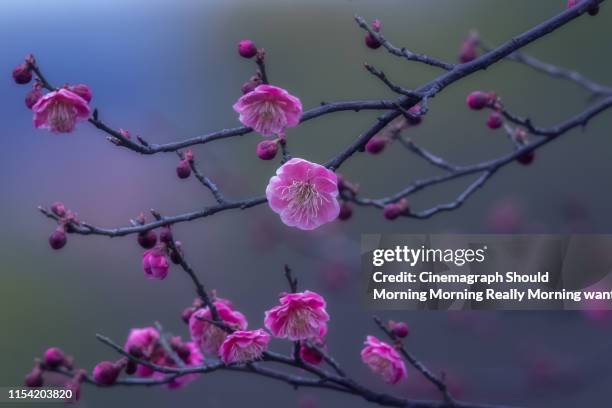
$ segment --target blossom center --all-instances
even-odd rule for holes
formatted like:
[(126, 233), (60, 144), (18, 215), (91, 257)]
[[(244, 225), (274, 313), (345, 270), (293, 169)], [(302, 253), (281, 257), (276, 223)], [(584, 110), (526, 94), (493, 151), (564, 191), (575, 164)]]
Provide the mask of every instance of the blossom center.
[(314, 183), (310, 181), (298, 181), (294, 180), (291, 185), (282, 187), (281, 190), (281, 197), (288, 202), (288, 208), (290, 212), (301, 220), (307, 220), (316, 217), (322, 205), (328, 200), (326, 197), (319, 193)]
[(60, 101), (55, 101), (50, 108), (48, 119), (51, 128), (59, 132), (69, 132), (73, 130), (76, 122), (76, 117), (74, 112), (74, 108), (68, 104)]

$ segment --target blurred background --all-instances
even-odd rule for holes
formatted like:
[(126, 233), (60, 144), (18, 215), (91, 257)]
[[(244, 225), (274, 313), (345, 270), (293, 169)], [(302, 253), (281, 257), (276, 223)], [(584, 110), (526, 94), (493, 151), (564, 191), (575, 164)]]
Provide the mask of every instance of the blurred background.
[[(439, 74), (437, 69), (396, 59), (382, 50), (368, 50), (352, 15), (382, 19), (385, 36), (395, 44), (454, 62), (461, 43), (471, 29), (477, 29), (488, 44), (498, 44), (563, 10), (565, 0), (461, 0), (312, 0), (308, 1), (250, 0), (97, 0), (4, 0), (1, 6), (0, 109), (3, 126), (0, 159), (0, 209), (3, 231), (0, 249), (0, 386), (20, 386), (34, 359), (49, 346), (57, 346), (74, 355), (78, 366), (91, 369), (98, 361), (117, 357), (93, 337), (100, 332), (122, 344), (130, 328), (151, 325), (156, 319), (175, 334), (189, 335), (179, 315), (195, 296), (187, 276), (175, 267), (165, 281), (146, 280), (140, 266), (142, 251), (134, 237), (114, 238), (71, 236), (65, 249), (53, 253), (46, 240), (55, 227), (35, 207), (61, 200), (87, 222), (102, 226), (120, 226), (150, 207), (171, 215), (211, 204), (211, 196), (193, 178), (180, 182), (174, 173), (178, 159), (173, 153), (144, 157), (106, 142), (105, 135), (84, 124), (70, 135), (56, 135), (34, 129), (23, 99), (28, 87), (14, 85), (9, 72), (31, 51), (52, 83), (89, 83), (102, 119), (115, 128), (121, 127), (156, 143), (182, 139), (239, 124), (231, 106), (240, 95), (240, 85), (254, 73), (254, 64), (237, 56), (236, 42), (247, 37), (266, 49), (270, 80), (301, 98), (306, 109), (325, 101), (393, 97), (385, 87), (362, 68), (366, 61), (385, 71), (391, 79), (407, 87), (417, 86)], [(585, 232), (608, 233), (612, 230), (609, 184), (612, 114), (605, 114), (538, 151), (532, 166), (513, 164), (503, 169), (461, 209), (423, 221), (407, 219), (387, 222), (379, 211), (359, 208), (349, 222), (336, 222), (310, 233), (289, 229), (265, 206), (222, 214), (175, 227), (175, 233), (202, 279), (246, 314), (252, 328), (263, 324), (263, 311), (276, 303), (278, 293), (286, 289), (281, 266), (291, 264), (302, 286), (325, 295), (332, 318), (328, 339), (329, 351), (364, 384), (411, 398), (437, 398), (436, 391), (411, 368), (408, 381), (391, 390), (361, 364), (359, 355), (365, 335), (378, 334), (360, 298), (359, 251), (360, 233), (463, 232)], [(375, 312), (383, 317), (406, 321), (412, 327), (407, 347), (434, 371), (444, 371), (455, 395), (461, 399), (536, 407), (574, 407), (603, 406), (610, 401), (612, 319), (606, 314), (589, 315), (578, 312)], [(550, 78), (511, 62), (504, 62), (448, 88), (432, 101), (424, 124), (406, 131), (418, 144), (462, 165), (494, 157), (512, 148), (503, 133), (486, 129), (486, 113), (469, 111), (463, 100), (474, 89), (498, 91), (509, 109), (547, 127), (585, 108), (590, 96), (576, 85)], [(257, 406), (367, 406), (358, 398), (321, 391), (297, 390), (271, 380), (233, 373), (214, 373), (177, 392), (156, 388), (83, 389), (80, 407), (179, 406), (233, 407), (248, 403)], [(610, 44), (612, 12), (605, 3), (599, 17), (584, 17), (525, 49), (543, 60), (576, 69), (593, 79), (612, 85)], [(194, 148), (200, 166), (233, 198), (261, 195), (278, 163), (258, 160), (254, 152), (260, 136), (254, 134)], [(392, 193), (411, 180), (437, 171), (395, 144), (380, 156), (356, 155), (340, 169), (347, 178), (358, 181), (364, 195), (378, 197)], [(344, 112), (323, 117), (287, 132), (291, 154), (319, 162), (326, 161), (374, 121), (376, 112)], [(454, 198), (469, 179), (413, 196), (411, 205), (419, 210)], [(289, 346), (279, 342), (279, 352)]]

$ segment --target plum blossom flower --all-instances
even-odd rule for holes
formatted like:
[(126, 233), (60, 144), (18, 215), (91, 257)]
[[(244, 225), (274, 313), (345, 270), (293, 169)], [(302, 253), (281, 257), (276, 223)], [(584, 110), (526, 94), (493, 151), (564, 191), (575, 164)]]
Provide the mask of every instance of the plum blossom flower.
[(259, 359), (267, 348), (270, 340), (270, 335), (262, 329), (248, 331), (236, 331), (229, 335), (227, 337), (221, 345), (219, 349), (219, 355), (221, 359), (225, 364), (240, 363), (244, 363)]
[(283, 136), (286, 128), (296, 126), (299, 124), (302, 112), (302, 105), (300, 100), (283, 89), (272, 85), (259, 85), (252, 91), (242, 96), (233, 106), (234, 110), (239, 114), (239, 119), (242, 124), (251, 128), (265, 136), (271, 136), (276, 135)]
[(265, 325), (275, 337), (284, 338), (294, 341), (323, 337), (327, 331), (327, 323), (329, 320), (329, 316), (325, 309), (326, 303), (324, 299), (319, 294), (309, 291), (285, 294), (280, 298), (280, 304), (265, 312)]
[[(132, 329), (125, 344), (124, 349), (131, 354), (154, 364), (167, 367), (176, 367), (176, 363), (173, 358), (169, 355), (161, 344), (159, 332), (154, 327), (146, 327)], [(199, 366), (203, 364), (204, 358), (197, 345), (192, 342), (183, 343), (179, 336), (171, 339), (170, 344), (176, 354), (183, 362), (185, 366)], [(135, 376), (145, 378), (150, 377), (160, 379), (165, 378), (166, 374), (158, 372), (144, 365), (139, 364), (136, 369)], [(175, 378), (167, 384), (168, 388), (173, 389), (182, 387), (197, 378), (200, 374), (194, 373)]]
[[(205, 354), (215, 356), (218, 354), (219, 348), (227, 336), (227, 332), (221, 328), (206, 321), (212, 319), (211, 310), (207, 307), (198, 310), (193, 313), (189, 320), (189, 328), (192, 339), (200, 348)], [(246, 330), (248, 324), (244, 315), (238, 311), (234, 310), (231, 304), (228, 300), (218, 298), (214, 303), (220, 319), (229, 326), (237, 330)]]
[(34, 114), (34, 126), (37, 128), (47, 129), (56, 133), (68, 133), (73, 131), (77, 122), (81, 120), (87, 120), (90, 116), (91, 110), (86, 100), (72, 91), (63, 88), (56, 91), (50, 92), (40, 98), (32, 107)]
[(362, 361), (374, 372), (382, 376), (385, 381), (390, 384), (395, 384), (406, 377), (407, 373), (405, 364), (398, 352), (390, 345), (380, 340), (373, 336), (366, 336), (365, 346), (361, 352)]
[(297, 158), (293, 158), (284, 164), (276, 171), (276, 175), (271, 178), (266, 189), (266, 195), (270, 208), (280, 215), (282, 222), (288, 226), (296, 227), (303, 230), (311, 230), (336, 219), (340, 212), (340, 206), (337, 199), (339, 193), (337, 177), (335, 173), (318, 164)]
[(148, 278), (163, 280), (167, 275), (169, 270), (169, 263), (163, 248), (158, 246), (144, 252), (142, 262), (143, 271)]

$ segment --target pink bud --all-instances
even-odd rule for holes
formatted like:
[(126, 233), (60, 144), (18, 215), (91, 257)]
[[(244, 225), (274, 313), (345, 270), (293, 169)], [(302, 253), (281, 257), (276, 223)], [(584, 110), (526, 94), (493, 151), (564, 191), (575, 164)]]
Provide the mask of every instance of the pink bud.
[(324, 357), (322, 353), (314, 347), (311, 347), (305, 343), (300, 344), (300, 356), (302, 360), (310, 364), (317, 365), (322, 362)]
[(65, 217), (66, 213), (66, 209), (63, 203), (59, 202), (52, 203), (51, 210), (56, 216), (61, 217)]
[(384, 217), (389, 220), (393, 220), (399, 217), (400, 216), (402, 211), (400, 206), (396, 203), (386, 204), (383, 210)]
[(132, 375), (136, 373), (138, 366), (138, 364), (132, 360), (128, 360), (126, 365), (125, 372), (128, 375)]
[(88, 103), (90, 103), (93, 95), (90, 87), (84, 84), (78, 84), (74, 85), (70, 85), (67, 89), (76, 94), (82, 98)]
[(491, 129), (499, 129), (503, 124), (503, 118), (501, 114), (497, 112), (492, 112), (489, 116), (487, 120), (487, 126)]
[(65, 364), (65, 355), (61, 349), (55, 347), (51, 347), (45, 351), (43, 358), (45, 365), (50, 368), (56, 368)]
[(348, 202), (344, 202), (341, 206), (338, 218), (341, 220), (347, 220), (351, 218), (353, 211), (352, 205)]
[(517, 157), (517, 160), (520, 164), (525, 165), (529, 165), (534, 161), (535, 157), (535, 153), (532, 149), (532, 151), (527, 152)]
[(476, 110), (480, 110), (492, 103), (492, 94), (479, 91), (474, 91), (468, 95), (466, 102), (471, 109)]
[(391, 321), (389, 324), (390, 327), (392, 332), (395, 336), (399, 338), (403, 338), (407, 337), (409, 333), (409, 329), (407, 324), (403, 322), (395, 322)]
[(12, 74), (14, 81), (18, 84), (25, 84), (29, 83), (32, 79), (32, 73), (28, 65), (24, 63), (15, 67)]
[(181, 160), (178, 165), (176, 169), (177, 176), (181, 179), (184, 179), (188, 178), (191, 174), (191, 168), (190, 164), (188, 160)]
[(274, 159), (278, 151), (278, 142), (271, 140), (264, 140), (257, 145), (256, 150), (257, 155), (260, 159), (265, 160), (269, 160)]
[(462, 63), (466, 63), (472, 61), (478, 57), (478, 52), (477, 48), (478, 44), (478, 37), (476, 33), (471, 33), (465, 40), (462, 44), (459, 53), (459, 61)]
[(24, 383), (26, 387), (33, 388), (37, 388), (42, 387), (44, 382), (43, 377), (43, 373), (40, 367), (36, 366), (25, 376)]
[(378, 49), (382, 45), (371, 33), (367, 33), (364, 40), (367, 47), (373, 49)]
[(63, 228), (62, 227), (58, 227), (51, 235), (49, 238), (49, 243), (51, 247), (55, 250), (58, 250), (62, 248), (66, 245), (67, 241), (67, 237), (65, 232)]
[(131, 134), (129, 130), (127, 130), (120, 128), (118, 131), (123, 137), (129, 140), (131, 139)]
[(119, 375), (120, 371), (120, 367), (113, 362), (109, 361), (104, 361), (99, 363), (94, 367), (93, 372), (93, 377), (95, 381), (99, 384), (104, 385), (113, 385), (116, 381)]
[(246, 94), (251, 92), (255, 90), (258, 86), (262, 84), (262, 81), (260, 76), (256, 75), (251, 77), (248, 81), (243, 84), (241, 89), (243, 94)]
[(150, 230), (143, 232), (139, 233), (137, 238), (139, 245), (145, 249), (149, 249), (152, 248), (156, 245), (157, 241), (157, 237), (156, 233), (152, 230)]
[(577, 5), (580, 1), (581, 0), (568, 0), (566, 8), (571, 8)]
[(410, 124), (414, 126), (421, 124), (423, 120), (423, 116), (421, 116), (421, 109), (419, 105), (415, 105), (408, 110), (411, 114), (415, 115), (415, 117), (409, 119)]
[(181, 317), (184, 323), (188, 324), (191, 317), (195, 311), (195, 308), (193, 307), (188, 307), (184, 309), (181, 315)]
[(371, 154), (377, 154), (383, 151), (387, 143), (387, 139), (385, 137), (381, 136), (373, 136), (367, 143), (365, 147), (366, 151)]
[(167, 244), (172, 242), (173, 238), (172, 233), (170, 228), (166, 226), (162, 228), (159, 237), (160, 242), (166, 243)]
[(245, 58), (249, 59), (253, 57), (257, 54), (257, 48), (255, 44), (252, 40), (243, 40), (238, 43), (238, 51), (240, 55), (241, 56)]
[(32, 108), (44, 94), (41, 91), (38, 87), (35, 87), (27, 93), (25, 99), (25, 105), (26, 105), (28, 109), (33, 109)]

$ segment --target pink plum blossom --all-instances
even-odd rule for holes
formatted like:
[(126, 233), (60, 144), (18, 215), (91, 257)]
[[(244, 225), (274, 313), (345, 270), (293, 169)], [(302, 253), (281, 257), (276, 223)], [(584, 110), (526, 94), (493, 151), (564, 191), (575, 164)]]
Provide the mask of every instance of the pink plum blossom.
[(242, 96), (233, 106), (234, 110), (240, 115), (239, 119), (242, 124), (251, 128), (265, 136), (269, 136), (278, 135), (283, 136), (286, 128), (296, 126), (299, 124), (302, 113), (302, 105), (300, 100), (283, 89), (272, 85), (259, 85), (252, 91)]
[[(227, 336), (226, 331), (219, 327), (206, 321), (212, 319), (211, 310), (207, 307), (199, 309), (192, 314), (189, 320), (189, 328), (192, 339), (201, 349), (205, 354), (215, 356), (218, 354), (219, 348)], [(227, 325), (237, 330), (246, 330), (248, 324), (244, 315), (238, 311), (234, 310), (230, 302), (224, 299), (217, 299), (214, 303), (220, 318)]]
[(294, 341), (322, 337), (326, 334), (329, 316), (325, 309), (326, 303), (322, 296), (316, 293), (309, 291), (285, 294), (280, 298), (280, 304), (265, 312), (265, 325), (275, 337), (284, 338)]
[(270, 334), (261, 329), (250, 331), (236, 331), (226, 337), (219, 349), (219, 355), (221, 359), (225, 364), (240, 363), (244, 363), (259, 359), (267, 348), (270, 340)]
[(56, 133), (68, 133), (73, 131), (77, 122), (81, 120), (87, 120), (90, 116), (91, 110), (86, 100), (72, 91), (63, 88), (56, 91), (50, 92), (40, 98), (32, 107), (34, 114), (34, 126), (37, 128), (47, 129)]
[(167, 276), (169, 269), (169, 263), (165, 253), (163, 249), (159, 246), (146, 251), (143, 255), (142, 265), (145, 275), (150, 278), (163, 280)]
[(266, 189), (266, 195), (270, 208), (280, 215), (282, 222), (288, 226), (296, 227), (303, 230), (311, 230), (336, 219), (340, 212), (340, 206), (337, 199), (339, 193), (337, 177), (335, 173), (318, 164), (297, 158), (293, 158), (284, 164), (276, 171), (276, 175), (271, 178)]
[(373, 336), (367, 336), (364, 347), (361, 353), (362, 361), (369, 366), (372, 371), (382, 376), (387, 383), (394, 384), (405, 378), (407, 374), (405, 364), (401, 357), (394, 347), (380, 340)]
[[(176, 363), (173, 358), (169, 355), (159, 341), (160, 337), (159, 333), (154, 327), (146, 327), (139, 329), (132, 329), (125, 344), (124, 349), (131, 354), (154, 364), (167, 367), (176, 367)], [(169, 343), (177, 355), (187, 367), (199, 366), (203, 364), (204, 358), (196, 344), (192, 342), (183, 343), (180, 337), (173, 337)], [(162, 379), (166, 377), (166, 374), (158, 372), (144, 365), (138, 364), (135, 374), (137, 377)], [(182, 387), (197, 378), (200, 374), (194, 373), (175, 378), (167, 384), (168, 388), (173, 389)]]

